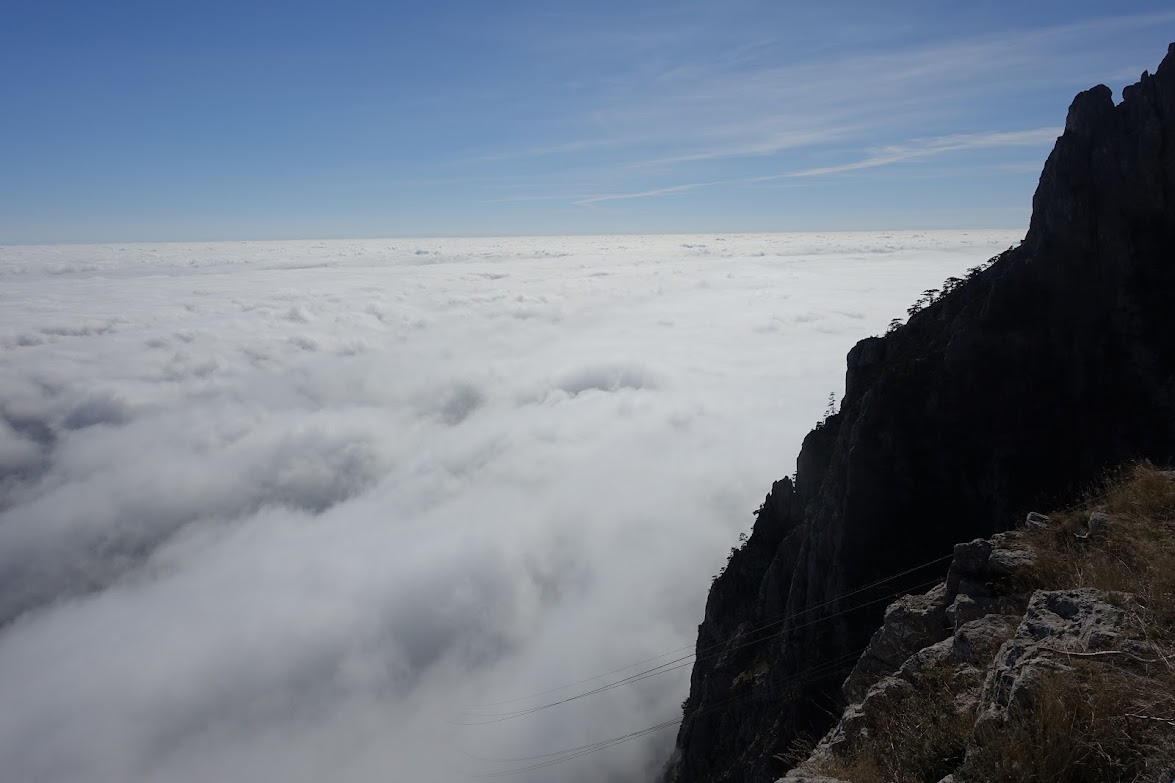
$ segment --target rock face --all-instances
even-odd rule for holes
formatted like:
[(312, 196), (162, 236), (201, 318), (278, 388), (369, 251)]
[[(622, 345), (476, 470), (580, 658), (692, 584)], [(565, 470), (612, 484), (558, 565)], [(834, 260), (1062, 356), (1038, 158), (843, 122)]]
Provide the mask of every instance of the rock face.
[[(795, 737), (821, 738), (842, 705), (840, 687), (881, 622), (888, 599), (943, 575), (945, 560), (874, 586), (885, 577), (950, 553), (953, 543), (1010, 528), (1028, 508), (1057, 507), (1108, 466), (1139, 457), (1167, 463), (1175, 457), (1175, 43), (1158, 70), (1127, 89), (1118, 106), (1104, 85), (1077, 95), (1036, 191), (1030, 228), (1024, 241), (884, 337), (865, 339), (850, 352), (843, 408), (808, 435), (798, 458), (796, 479), (777, 482), (760, 510), (753, 534), (712, 587), (698, 639), (698, 656), (667, 781), (773, 781), (788, 770), (787, 749)], [(974, 580), (978, 569), (993, 573), (1018, 566), (1014, 553), (997, 556), (980, 544), (957, 555), (945, 595), (913, 602), (903, 611), (926, 614), (909, 639), (894, 638), (850, 678), (850, 696), (858, 697), (878, 671), (892, 664), (903, 645), (922, 645), (934, 633), (951, 634), (988, 614), (999, 597)]]
[[(826, 780), (813, 770), (846, 768), (872, 741), (891, 754), (886, 737), (871, 736), (871, 731), (926, 705), (917, 701), (916, 693), (931, 693), (934, 701), (927, 731), (936, 725), (953, 725), (958, 736), (938, 748), (931, 758), (934, 767), (928, 780), (974, 780), (976, 775), (965, 773), (968, 756), (982, 745), (981, 736), (1009, 725), (1019, 707), (1033, 708), (1046, 677), (1053, 672), (1079, 677), (1072, 665), (1074, 657), (1114, 655), (1141, 661), (1155, 654), (1150, 644), (1136, 640), (1135, 620), (1120, 606), (1137, 606), (1132, 595), (1086, 588), (1057, 590), (1026, 590), (1023, 586), (1034, 569), (1034, 556), (1015, 535), (1001, 534), (957, 546), (947, 580), (924, 595), (907, 596), (893, 603), (843, 688), (848, 707), (801, 766), (788, 772), (778, 783)], [(951, 618), (950, 608), (966, 600), (976, 609), (973, 619)], [(1167, 763), (1160, 762), (1163, 772), (1156, 780), (1168, 781)], [(942, 750), (953, 747), (953, 755), (942, 755)]]
[[(1030, 647), (1034, 652), (1053, 629), (1038, 607), (1038, 596), (1049, 596), (1053, 593), (1034, 593), (1031, 598), (1016, 589), (1013, 579), (1033, 567), (1031, 555), (1013, 544), (1005, 546), (1006, 536), (957, 545), (947, 579), (924, 595), (907, 596), (893, 603), (842, 688), (847, 706), (839, 721), (818, 745), (810, 762), (819, 763), (852, 756), (866, 737), (871, 717), (895, 710), (895, 700), (905, 698), (925, 677), (926, 671), (949, 672), (949, 688), (955, 708), (976, 712), (981, 702), (1008, 706), (1010, 698), (999, 699), (995, 693), (1008, 694), (1019, 680), (1009, 673), (1019, 664), (1021, 671), (1032, 656), (1024, 655)], [(785, 780), (801, 780), (803, 775), (798, 771), (788, 773)], [(961, 605), (973, 607), (970, 614), (962, 617), (957, 608)], [(1030, 617), (1041, 634), (1021, 630), (1030, 625)], [(1003, 689), (990, 683), (996, 670)], [(1068, 628), (1064, 622), (1057, 625), (1059, 638)], [(1004, 656), (1003, 666), (992, 666), (993, 659)], [(1008, 568), (1006, 562), (1016, 562), (1016, 567)], [(1020, 643), (1007, 644), (1014, 636)]]
[(1125, 624), (1124, 612), (1106, 601), (1107, 596), (1096, 590), (1080, 589), (1063, 591), (1038, 591), (1031, 596), (1024, 616), (1014, 635), (1000, 648), (987, 677), (980, 698), (979, 721), (1005, 719), (1014, 704), (1027, 705), (1031, 703), (1034, 686), (1045, 671), (1054, 671), (1065, 666), (1062, 651), (1097, 652), (1131, 645), (1122, 643), (1121, 630)]

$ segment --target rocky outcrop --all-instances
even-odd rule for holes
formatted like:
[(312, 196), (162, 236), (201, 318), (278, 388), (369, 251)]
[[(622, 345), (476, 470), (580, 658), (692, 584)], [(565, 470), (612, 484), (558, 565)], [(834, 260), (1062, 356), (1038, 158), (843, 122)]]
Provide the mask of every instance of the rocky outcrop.
[[(935, 558), (952, 551), (952, 543), (1010, 528), (1029, 508), (1056, 507), (1108, 466), (1140, 457), (1168, 463), (1175, 457), (1175, 87), (1174, 44), (1154, 76), (1145, 73), (1116, 106), (1104, 85), (1078, 95), (1040, 178), (1026, 239), (885, 336), (864, 340), (849, 353), (843, 408), (808, 435), (798, 458), (796, 479), (777, 482), (759, 512), (752, 536), (713, 585), (698, 639), (698, 656), (667, 780), (678, 783), (701, 781), (773, 781), (790, 768), (788, 748), (798, 736), (822, 737), (843, 703), (840, 687), (850, 673), (849, 697), (855, 698), (907, 648), (944, 634), (940, 642), (954, 641), (970, 624), (1001, 611), (1006, 596), (990, 589), (996, 574), (1022, 566), (1015, 555), (978, 545), (957, 555), (944, 594), (894, 610), (922, 618), (905, 636), (888, 637), (861, 665), (855, 661), (881, 623), (888, 599), (943, 574)], [(982, 629), (971, 628), (957, 642), (965, 648)]]
[[(1031, 603), (1015, 586), (1014, 577), (1031, 567), (1032, 554), (1010, 543), (1007, 536), (998, 535), (991, 539), (957, 545), (946, 580), (923, 595), (902, 597), (888, 607), (881, 627), (876, 631), (842, 688), (847, 706), (840, 719), (816, 749), (813, 757), (817, 762), (853, 756), (859, 748), (876, 716), (901, 708), (899, 703), (924, 680), (926, 671), (949, 672), (949, 687), (955, 709), (975, 711), (986, 679), (985, 671), (1002, 645), (1016, 633), (1018, 615)], [(960, 606), (971, 607), (965, 616), (957, 610)]]
[[(1030, 706), (1044, 672), (1066, 670), (1065, 655), (1075, 653), (1081, 655), (1112, 650), (1128, 655), (1133, 641), (1122, 638), (1126, 620), (1123, 610), (1108, 602), (1112, 597), (1100, 591), (1089, 589), (1073, 590), (1037, 591), (1029, 599), (1027, 610), (1015, 632), (1002, 646), (992, 662), (979, 699), (978, 722), (1007, 720), (1012, 706)], [(1149, 654), (1149, 650), (1139, 649), (1140, 654)]]
[[(894, 777), (939, 780), (948, 783), (987, 780), (992, 768), (980, 762), (986, 742), (1036, 710), (1048, 687), (1048, 677), (1062, 676), (1080, 682), (1079, 661), (1100, 660), (1098, 671), (1121, 671), (1139, 663), (1166, 664), (1171, 652), (1152, 638), (1156, 629), (1141, 619), (1138, 595), (1090, 588), (1032, 589), (1037, 558), (1030, 542), (1016, 534), (1001, 534), (956, 546), (948, 579), (923, 595), (895, 600), (843, 688), (848, 707), (806, 760), (781, 778), (779, 783), (822, 780), (825, 772), (875, 779), (882, 758)], [(1154, 780), (1166, 783), (1175, 770), (1169, 741), (1139, 766), (1156, 773)], [(975, 616), (948, 618), (948, 607), (958, 606), (966, 599)], [(1103, 683), (1091, 683), (1088, 699), (1106, 702)], [(925, 748), (909, 737), (941, 730)], [(1144, 681), (1142, 691), (1163, 690), (1163, 684)], [(1131, 715), (1102, 714), (1101, 720), (1128, 720)], [(1072, 715), (1065, 713), (1060, 730), (1068, 729)], [(1072, 739), (1078, 746), (1089, 738), (1077, 736)], [(1095, 511), (1089, 519), (1109, 518)]]

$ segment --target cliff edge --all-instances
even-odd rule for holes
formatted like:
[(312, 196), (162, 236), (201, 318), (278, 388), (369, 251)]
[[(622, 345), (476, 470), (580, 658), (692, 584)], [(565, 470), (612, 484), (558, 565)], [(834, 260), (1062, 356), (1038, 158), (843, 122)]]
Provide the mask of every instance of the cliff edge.
[(809, 754), (801, 743), (787, 755), (800, 763), (779, 783), (1020, 783), (1024, 781), (1170, 783), (1175, 768), (1175, 474), (1143, 464), (1123, 472), (1086, 504), (1048, 515), (1029, 513), (1024, 528), (956, 545), (947, 578), (924, 594), (895, 600), (843, 688), (850, 703), (835, 726)]
[(796, 479), (776, 481), (759, 512), (752, 535), (713, 584), (699, 632), (690, 692), (666, 781), (773, 782), (791, 768), (788, 751), (798, 737), (821, 738), (845, 706), (840, 688), (880, 625), (888, 598), (942, 576), (954, 543), (1009, 530), (1028, 509), (1060, 507), (1111, 466), (1136, 459), (1175, 462), (1175, 48), (1173, 43), (1157, 72), (1126, 88), (1118, 105), (1101, 85), (1076, 96), (1035, 192), (1030, 228), (1023, 242), (964, 280), (952, 280), (925, 306), (885, 336), (864, 339), (849, 353), (843, 407), (808, 435), (798, 456)]

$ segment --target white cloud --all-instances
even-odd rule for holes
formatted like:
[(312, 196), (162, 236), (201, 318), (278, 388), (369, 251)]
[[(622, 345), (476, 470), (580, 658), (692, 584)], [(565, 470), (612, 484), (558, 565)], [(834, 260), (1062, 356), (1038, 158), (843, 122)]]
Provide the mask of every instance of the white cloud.
[(635, 199), (652, 197), (687, 191), (716, 184), (711, 182), (701, 182), (697, 183), (688, 183), (636, 192), (594, 195), (581, 198), (572, 203), (583, 206), (609, 201)]
[[(922, 159), (962, 151), (1023, 146), (1048, 146), (1055, 142), (1062, 129), (1053, 126), (1019, 131), (987, 132), (916, 139), (904, 144), (883, 146), (873, 151), (864, 159), (831, 166), (810, 168), (786, 173), (681, 184), (632, 192), (577, 196), (535, 195), (505, 200), (569, 200), (580, 207), (609, 201), (650, 198), (703, 188), (732, 184), (755, 183), (842, 173), (880, 167), (906, 161)], [(700, 159), (709, 155), (698, 155), (695, 159)]]
[[(374, 780), (450, 781), (488, 766), (463, 755), (524, 756), (598, 740), (675, 715), (687, 685), (687, 669), (518, 721), (464, 728), (451, 725), (464, 705), (529, 694), (692, 643), (709, 581), (773, 480), (790, 471), (801, 438), (843, 379), (843, 355), (857, 338), (884, 328), (919, 292), (1012, 243), (1011, 232), (313, 242), (0, 248), (4, 312), (0, 398), (0, 763), (8, 779), (45, 781)], [(672, 730), (555, 768), (559, 780), (593, 781), (652, 768), (663, 761)]]
[(749, 181), (766, 181), (783, 178), (808, 177), (847, 172), (879, 167), (901, 162), (961, 151), (1019, 146), (1051, 146), (1064, 129), (1057, 127), (1046, 127), (1022, 131), (961, 134), (914, 140), (908, 144), (884, 146), (874, 151), (865, 159), (832, 166), (811, 168), (785, 174), (756, 177)]
[(7, 421), (0, 419), (0, 473), (16, 473), (30, 468), (39, 462), (41, 451), (35, 442), (23, 436), (12, 427)]
[[(784, 41), (763, 41), (745, 47), (745, 32), (699, 28), (681, 32), (680, 50), (627, 64), (623, 79), (604, 72), (569, 107), (561, 135), (487, 157), (553, 156), (537, 194), (508, 200), (581, 200), (593, 191), (633, 198), (668, 193), (665, 182), (708, 183), (735, 177), (741, 169), (718, 173), (714, 166), (731, 166), (731, 159), (764, 158), (775, 167), (817, 173), (854, 170), (893, 163), (883, 153), (837, 167), (816, 165), (816, 152), (884, 139), (897, 142), (933, 131), (957, 130), (960, 136), (985, 136), (986, 118), (1007, 114), (1009, 105), (1042, 104), (1042, 96), (1055, 96), (1056, 107), (1046, 114), (1020, 109), (1024, 125), (1053, 121), (1075, 91), (1102, 81), (1135, 80), (1143, 67), (1152, 67), (1162, 48), (1147, 54), (1139, 39), (1175, 21), (1175, 12), (1156, 12), (1084, 19), (1080, 22), (1037, 27), (1015, 27), (979, 35), (963, 29), (958, 36), (928, 36), (923, 44), (909, 45), (905, 33), (892, 40), (872, 29), (854, 46), (836, 47), (801, 56)], [(816, 38), (843, 34), (844, 20), (834, 16), (835, 29), (820, 27), (809, 34)], [(1123, 52), (1141, 52), (1138, 66), (1123, 70)], [(584, 46), (598, 34), (571, 30), (570, 36)], [(732, 42), (726, 51), (711, 43), (729, 34)], [(538, 47), (563, 46), (560, 41), (542, 40)], [(914, 157), (900, 142), (893, 151)], [(606, 148), (607, 155), (584, 154)]]
[(749, 129), (734, 127), (725, 132), (737, 137), (734, 142), (647, 161), (635, 164), (639, 166), (658, 166), (712, 160), (724, 158), (768, 156), (785, 150), (822, 145), (851, 135), (855, 129), (847, 127), (829, 127), (817, 129), (774, 132), (755, 129), (755, 139), (738, 138), (745, 135)]

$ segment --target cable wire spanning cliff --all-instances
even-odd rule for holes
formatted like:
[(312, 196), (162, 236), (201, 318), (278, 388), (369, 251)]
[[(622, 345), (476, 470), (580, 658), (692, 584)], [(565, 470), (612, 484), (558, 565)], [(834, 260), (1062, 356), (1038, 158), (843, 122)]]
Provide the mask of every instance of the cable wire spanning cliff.
[[(1011, 528), (1026, 510), (1062, 506), (1109, 467), (1142, 457), (1163, 464), (1175, 461), (1175, 47), (1173, 43), (1157, 72), (1126, 88), (1118, 106), (1105, 85), (1080, 93), (1070, 106), (1065, 129), (1044, 166), (1026, 239), (965, 282), (957, 282), (887, 335), (863, 340), (849, 354), (843, 408), (807, 435), (797, 462), (796, 479), (776, 482), (759, 511), (753, 534), (712, 587), (697, 642), (698, 650), (725, 650), (698, 656), (667, 782), (773, 781), (787, 770), (786, 750), (799, 735), (819, 739), (843, 707), (840, 689), (854, 662), (818, 669), (864, 648), (881, 622), (883, 603), (864, 604), (859, 593), (850, 611), (836, 600), (889, 574), (948, 553), (953, 544)], [(770, 617), (825, 617), (827, 622), (784, 622), (777, 632), (750, 645), (742, 635)], [(804, 671), (822, 671), (815, 678), (795, 679)], [(879, 596), (903, 585), (876, 588)]]

